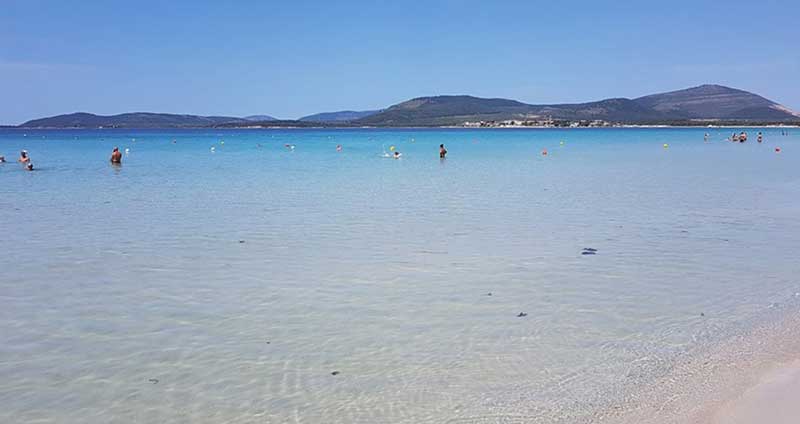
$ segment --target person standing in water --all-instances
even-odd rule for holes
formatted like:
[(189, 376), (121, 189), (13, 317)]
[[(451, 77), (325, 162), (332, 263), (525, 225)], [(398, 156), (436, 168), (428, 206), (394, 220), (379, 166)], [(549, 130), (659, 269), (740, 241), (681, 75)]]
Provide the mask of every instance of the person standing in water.
[(704, 141), (706, 141), (707, 143), (709, 136), (709, 134), (707, 133), (705, 133), (704, 137)]
[(762, 143), (763, 139), (763, 137), (762, 132), (758, 132), (757, 137), (757, 141), (758, 143)]
[(110, 158), (110, 162), (113, 164), (121, 164), (122, 155), (118, 148), (119, 147), (114, 147)]
[(23, 149), (20, 153), (20, 157), (18, 160), (19, 164), (20, 162), (26, 170), (31, 171), (33, 170), (33, 165), (31, 161), (27, 151)]
[(440, 159), (445, 159), (447, 152), (447, 151), (443, 144), (440, 144), (440, 148), (439, 153)]

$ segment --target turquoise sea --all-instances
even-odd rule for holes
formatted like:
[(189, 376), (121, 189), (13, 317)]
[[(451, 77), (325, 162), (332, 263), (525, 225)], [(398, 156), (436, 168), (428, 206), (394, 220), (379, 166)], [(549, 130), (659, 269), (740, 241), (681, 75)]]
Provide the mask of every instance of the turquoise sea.
[[(754, 127), (746, 144), (723, 141), (734, 129), (669, 129), (469, 130), (463, 129), (203, 130), (0, 130), (0, 152), (9, 163), (0, 164), (0, 423), (445, 423), (587, 422), (601, 410), (641, 392), (677, 364), (723, 344), (752, 327), (800, 307), (800, 221), (800, 129), (764, 129), (764, 144), (756, 143)], [(28, 149), (37, 170), (27, 173), (15, 162), (20, 149)], [(115, 145), (125, 152), (122, 166), (111, 166), (107, 160)], [(438, 145), (444, 143), (449, 151), (446, 161), (438, 159)], [(381, 157), (393, 147), (403, 155), (399, 160)]]

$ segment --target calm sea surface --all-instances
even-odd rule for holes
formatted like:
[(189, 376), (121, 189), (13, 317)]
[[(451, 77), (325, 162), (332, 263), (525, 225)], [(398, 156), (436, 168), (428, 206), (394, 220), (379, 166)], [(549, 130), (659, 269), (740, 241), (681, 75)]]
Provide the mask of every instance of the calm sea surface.
[[(733, 129), (498, 130), (344, 130), (152, 131), (138, 130), (48, 131), (0, 130), (0, 152), (10, 163), (0, 164), (0, 422), (75, 423), (419, 423), (574, 422), (637, 392), (680, 361), (728, 340), (761, 320), (776, 319), (781, 305), (795, 305), (800, 288), (800, 130), (765, 129), (764, 144), (755, 142), (756, 129), (749, 129), (750, 141), (742, 144), (722, 141)], [(37, 170), (27, 173), (14, 161), (22, 148), (29, 151)], [(120, 168), (107, 163), (112, 147), (128, 150)], [(393, 147), (404, 154), (400, 160), (381, 157)], [(441, 142), (450, 150), (445, 162), (437, 157)]]

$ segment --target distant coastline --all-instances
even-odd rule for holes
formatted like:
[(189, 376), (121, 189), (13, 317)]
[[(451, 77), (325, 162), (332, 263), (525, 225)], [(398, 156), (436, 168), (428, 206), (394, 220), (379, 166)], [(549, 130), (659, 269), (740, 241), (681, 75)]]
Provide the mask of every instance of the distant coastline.
[(516, 126), (474, 127), (460, 125), (426, 126), (395, 126), (391, 127), (381, 126), (329, 125), (304, 125), (242, 126), (180, 127), (25, 127), (2, 125), (0, 129), (5, 130), (91, 130), (211, 130), (269, 130), (284, 129), (288, 130), (295, 129), (299, 130), (306, 129), (327, 129), (331, 130), (346, 129), (456, 129), (483, 130), (540, 130), (559, 129), (570, 130), (593, 129), (634, 129), (683, 128), (800, 128), (800, 122), (778, 123), (764, 123), (742, 122), (741, 123), (707, 124), (688, 125), (684, 124), (615, 124), (604, 126), (577, 126), (573, 127), (563, 126)]
[(718, 85), (704, 85), (681, 90), (655, 94), (633, 99), (613, 98), (586, 103), (535, 105), (502, 98), (481, 98), (464, 95), (449, 95), (415, 98), (379, 110), (326, 112), (293, 119), (277, 119), (265, 114), (241, 117), (227, 116), (208, 116), (146, 112), (135, 112), (104, 116), (85, 112), (79, 112), (30, 120), (18, 126), (22, 128), (136, 128), (140, 129), (201, 128), (352, 128), (366, 127), (387, 128), (430, 128), (453, 127), (482, 128), (532, 128), (656, 126), (757, 126), (800, 125), (800, 114), (764, 97), (746, 91)]

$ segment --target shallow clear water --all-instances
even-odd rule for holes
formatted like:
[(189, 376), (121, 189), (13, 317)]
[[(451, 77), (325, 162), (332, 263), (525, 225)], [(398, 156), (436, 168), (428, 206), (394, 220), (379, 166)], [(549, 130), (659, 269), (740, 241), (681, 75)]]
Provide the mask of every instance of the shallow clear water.
[[(765, 129), (765, 142), (736, 143), (722, 142), (732, 129), (466, 130), (0, 131), (0, 152), (11, 162), (0, 165), (0, 303), (0, 422), (293, 422), (312, 423), (567, 422), (584, 418), (641, 388), (692, 352), (724, 342), (800, 292), (798, 249), (800, 239), (800, 129), (782, 137), (779, 129)], [(13, 161), (21, 148), (28, 149), (38, 170), (26, 173)], [(112, 167), (107, 160), (113, 146), (130, 149), (121, 167)], [(404, 155), (399, 161), (380, 157), (392, 144)], [(437, 159), (440, 142), (450, 150), (446, 162)], [(581, 255), (590, 246), (597, 255)]]

